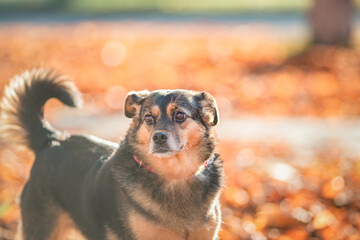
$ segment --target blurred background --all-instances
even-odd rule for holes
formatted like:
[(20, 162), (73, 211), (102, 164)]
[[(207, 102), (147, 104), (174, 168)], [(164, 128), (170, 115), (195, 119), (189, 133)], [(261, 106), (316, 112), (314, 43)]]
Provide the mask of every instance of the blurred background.
[[(124, 135), (130, 121), (123, 116), (123, 104), (126, 93), (131, 90), (177, 88), (209, 91), (217, 100), (220, 111), (220, 123), (216, 128), (220, 141), (220, 150), (225, 163), (227, 183), (222, 196), (223, 223), (220, 235), (222, 240), (248, 239), (257, 240), (274, 239), (279, 240), (304, 239), (360, 239), (360, 37), (360, 16), (358, 12), (359, 0), (237, 0), (196, 0), (106, 0), (0, 0), (0, 92), (12, 77), (32, 67), (48, 67), (69, 76), (84, 94), (84, 107), (80, 109), (68, 109), (54, 100), (47, 103), (45, 111), (46, 117), (56, 128), (73, 133), (90, 133), (112, 141), (119, 141)], [(0, 240), (13, 239), (19, 215), (17, 200), (23, 186), (28, 178), (34, 155), (26, 150), (0, 145)]]

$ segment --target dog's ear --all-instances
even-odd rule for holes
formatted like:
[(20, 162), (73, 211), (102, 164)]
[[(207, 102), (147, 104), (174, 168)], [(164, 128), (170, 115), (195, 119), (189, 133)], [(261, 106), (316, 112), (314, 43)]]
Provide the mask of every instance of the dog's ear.
[(202, 92), (195, 95), (195, 98), (198, 103), (200, 103), (201, 108), (199, 112), (200, 112), (200, 116), (205, 124), (208, 126), (214, 126), (218, 124), (219, 122), (218, 108), (216, 102), (216, 101), (209, 93), (205, 92)]
[(130, 118), (134, 117), (137, 113), (139, 113), (141, 106), (146, 98), (149, 94), (149, 91), (145, 90), (143, 91), (136, 91), (138, 92), (133, 91), (128, 93), (125, 102), (125, 113), (126, 117)]

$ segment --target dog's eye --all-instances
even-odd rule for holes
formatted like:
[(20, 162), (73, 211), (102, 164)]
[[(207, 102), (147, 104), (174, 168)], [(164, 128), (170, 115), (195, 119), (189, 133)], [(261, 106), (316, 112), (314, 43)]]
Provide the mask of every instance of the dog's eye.
[(187, 117), (187, 115), (185, 113), (181, 112), (176, 112), (174, 116), (174, 120), (177, 122), (183, 122)]
[(154, 122), (154, 119), (152, 115), (148, 114), (146, 114), (144, 119), (147, 124), (150, 125)]

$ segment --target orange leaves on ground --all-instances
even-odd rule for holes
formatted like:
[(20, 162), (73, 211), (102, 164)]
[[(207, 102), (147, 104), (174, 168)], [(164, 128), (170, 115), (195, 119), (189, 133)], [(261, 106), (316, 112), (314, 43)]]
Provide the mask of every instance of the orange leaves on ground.
[[(359, 192), (356, 174), (353, 170), (358, 161), (354, 159), (346, 159), (347, 167), (341, 167), (344, 161), (341, 150), (334, 145), (330, 148), (321, 149), (312, 156), (312, 160), (309, 164), (300, 166), (291, 160), (293, 154), (282, 144), (270, 144), (232, 143), (222, 142), (220, 149), (226, 153), (225, 166), (227, 177), (227, 186), (224, 190), (222, 204), (224, 209), (222, 239), (281, 239), (308, 239), (312, 238), (319, 239), (355, 239), (360, 235)], [(238, 155), (254, 158), (249, 166), (236, 166), (234, 158), (226, 158)], [(279, 171), (280, 177), (271, 170), (271, 166), (275, 166), (274, 170)], [(324, 155), (330, 153), (332, 157)], [(282, 163), (277, 162), (282, 158)]]

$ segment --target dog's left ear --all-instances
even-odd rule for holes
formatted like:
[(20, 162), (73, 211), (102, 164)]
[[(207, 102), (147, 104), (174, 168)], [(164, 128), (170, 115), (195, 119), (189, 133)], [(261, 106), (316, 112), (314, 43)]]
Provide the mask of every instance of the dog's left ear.
[(200, 103), (201, 107), (200, 111), (200, 115), (204, 123), (208, 126), (214, 126), (218, 124), (219, 123), (219, 119), (218, 110), (215, 98), (210, 95), (210, 94), (206, 92), (202, 92), (195, 95), (195, 97), (196, 101)]
[(140, 110), (141, 106), (146, 98), (149, 94), (149, 91), (145, 90), (141, 91), (139, 91), (137, 92), (133, 91), (128, 93), (125, 102), (125, 113), (126, 117), (131, 118), (132, 118), (137, 114), (141, 111)]

